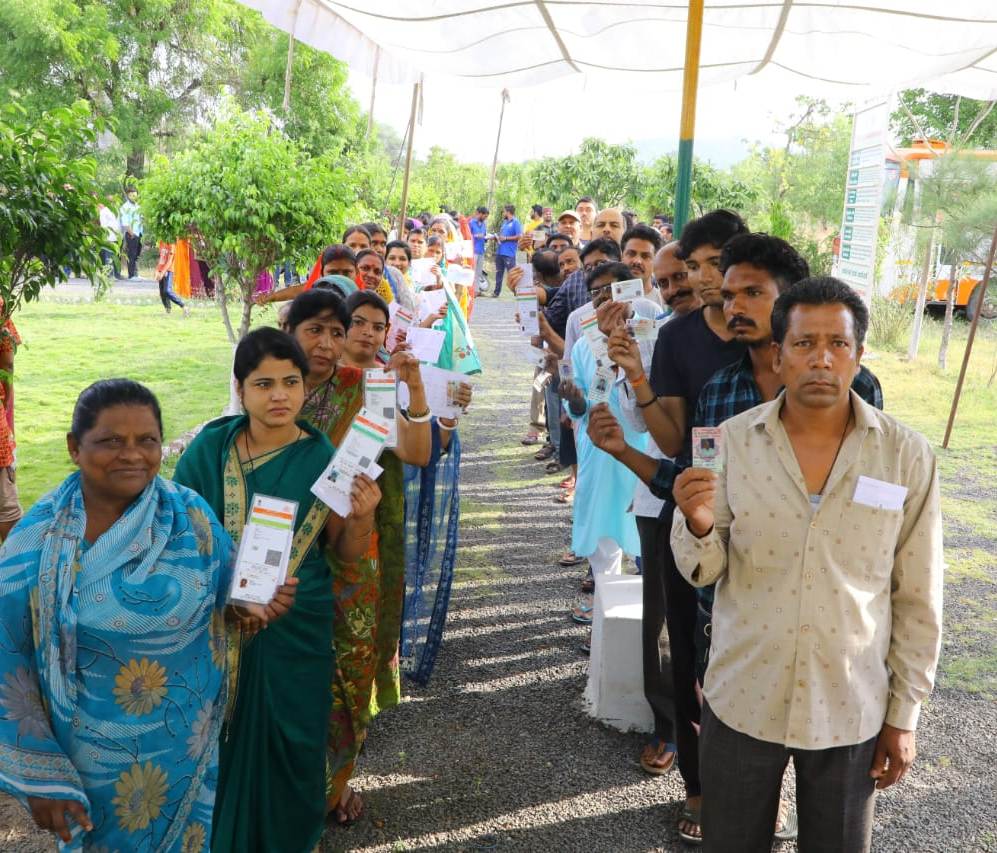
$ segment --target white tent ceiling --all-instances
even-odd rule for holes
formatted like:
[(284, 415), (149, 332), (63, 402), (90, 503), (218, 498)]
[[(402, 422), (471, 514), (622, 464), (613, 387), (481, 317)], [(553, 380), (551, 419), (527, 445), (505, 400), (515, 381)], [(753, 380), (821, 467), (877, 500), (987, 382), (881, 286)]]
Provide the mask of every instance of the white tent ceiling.
[[(681, 88), (687, 9), (685, 0), (511, 0), (426, 0), (409, 3), (398, 0), (241, 0), (280, 29), (294, 33), (298, 40), (334, 55), (370, 78), (374, 73), (386, 83), (414, 82), (420, 73), (439, 74), (494, 88), (527, 86), (563, 75), (584, 74), (625, 85), (639, 81), (658, 91)], [(997, 98), (997, 0), (706, 0), (700, 68), (700, 86), (732, 81), (747, 74), (812, 93), (836, 93), (856, 101), (871, 94), (915, 85), (976, 98)]]

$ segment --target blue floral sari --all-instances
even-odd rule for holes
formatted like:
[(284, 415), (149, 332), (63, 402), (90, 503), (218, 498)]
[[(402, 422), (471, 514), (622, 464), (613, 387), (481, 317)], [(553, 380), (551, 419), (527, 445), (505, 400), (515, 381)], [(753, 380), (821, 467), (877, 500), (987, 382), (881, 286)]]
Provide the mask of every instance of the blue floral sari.
[(95, 828), (87, 834), (73, 824), (73, 840), (63, 850), (95, 849), (195, 853), (209, 848), (218, 740), (226, 703), (224, 606), (230, 580), (233, 545), (204, 500), (191, 490), (156, 477), (110, 529), (88, 546), (84, 539), (86, 515), (78, 471), (36, 504), (15, 528), (0, 551), (0, 788), (26, 804), (28, 797), (76, 800), (84, 805)]
[(457, 433), (453, 431), (447, 452), (441, 449), (439, 427), (434, 422), (431, 460), (425, 467), (405, 466), (405, 593), (401, 635), (400, 664), (402, 672), (414, 682), (425, 685), (431, 676), (442, 640), (449, 604), (456, 555), (459, 521), (459, 473), (461, 446)]

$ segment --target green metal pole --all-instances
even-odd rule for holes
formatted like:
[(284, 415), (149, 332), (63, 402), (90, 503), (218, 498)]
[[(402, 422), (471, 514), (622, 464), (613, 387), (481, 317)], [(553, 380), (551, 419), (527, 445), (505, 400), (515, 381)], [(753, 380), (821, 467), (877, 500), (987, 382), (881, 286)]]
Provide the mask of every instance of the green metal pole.
[(689, 0), (681, 117), (673, 232), (678, 238), (690, 214), (696, 105), (704, 7), (704, 0)]

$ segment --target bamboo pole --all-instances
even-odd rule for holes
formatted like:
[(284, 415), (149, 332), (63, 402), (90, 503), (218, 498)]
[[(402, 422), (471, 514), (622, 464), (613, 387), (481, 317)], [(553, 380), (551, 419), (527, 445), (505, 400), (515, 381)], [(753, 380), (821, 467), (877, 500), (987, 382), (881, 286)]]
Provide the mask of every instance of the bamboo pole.
[(505, 106), (509, 99), (509, 94), (507, 89), (503, 89), (501, 95), (501, 108), (495, 147), (489, 185), (488, 198), (488, 206), (491, 211), (494, 206), (494, 196), (498, 157), (504, 114)]
[(374, 110), (379, 66), (380, 52), (380, 47), (376, 47), (371, 90), (371, 95), (367, 126), (367, 137), (369, 141), (372, 135), (374, 118)]
[(980, 302), (972, 319), (965, 351), (943, 440), (942, 447), (947, 449), (953, 428), (955, 418), (974, 341), (976, 332), (983, 309), (983, 303), (992, 273), (995, 256), (997, 252), (997, 226), (995, 228), (984, 274), (981, 284), (981, 295)]
[(412, 105), (406, 152), (405, 168), (403, 182), (398, 229), (399, 239), (404, 239), (406, 230), (405, 226), (413, 149), (414, 134), (421, 84), (421, 80), (413, 85)]
[(689, 218), (691, 202), (691, 189), (698, 81), (704, 7), (704, 0), (689, 0), (688, 9), (687, 27), (679, 144), (673, 232), (676, 239), (680, 236), (682, 229)]

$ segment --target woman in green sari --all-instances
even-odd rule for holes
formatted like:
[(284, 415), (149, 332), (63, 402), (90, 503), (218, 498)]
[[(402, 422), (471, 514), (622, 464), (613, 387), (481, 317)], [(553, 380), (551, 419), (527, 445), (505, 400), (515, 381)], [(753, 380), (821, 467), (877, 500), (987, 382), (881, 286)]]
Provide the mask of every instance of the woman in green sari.
[[(287, 328), (304, 350), (309, 362), (303, 417), (337, 444), (364, 403), (364, 371), (394, 369), (399, 382), (406, 382), (410, 395), (407, 415), (397, 417), (398, 441), (396, 448), (384, 451), (378, 462), (385, 469), (379, 480), (383, 492), (369, 549), (360, 560), (347, 561), (330, 554), (336, 612), (335, 638), (338, 670), (334, 687), (328, 746), (328, 807), (343, 825), (357, 819), (363, 811), (362, 799), (348, 786), (371, 719), (380, 711), (397, 705), (400, 699), (399, 661), (398, 654), (405, 576), (403, 463), (425, 466), (431, 450), (430, 416), (417, 360), (402, 351), (393, 356), (387, 368), (375, 360), (384, 343), (388, 320), (388, 307), (374, 294), (365, 291), (353, 294), (347, 304), (329, 291), (315, 290), (295, 298), (287, 318)], [(349, 336), (360, 363), (346, 364), (342, 361)]]
[(238, 344), (233, 372), (246, 414), (212, 421), (204, 428), (178, 462), (174, 480), (197, 491), (207, 501), (233, 539), (240, 540), (254, 494), (298, 502), (287, 574), (298, 578), (295, 606), (285, 619), (239, 644), (242, 655), (230, 661), (230, 677), (234, 677), (230, 715), (221, 738), (219, 775), (211, 849), (217, 853), (304, 853), (313, 849), (322, 835), (325, 815), (325, 760), (319, 745), (325, 741), (330, 710), (330, 690), (335, 670), (333, 639), (334, 604), (331, 574), (321, 549), (326, 546), (343, 561), (356, 560), (368, 550), (380, 489), (363, 475), (353, 482), (351, 515), (344, 519), (330, 512), (309, 490), (334, 455), (327, 437), (298, 418), (304, 401), (304, 379), (309, 363), (297, 343), (285, 333), (267, 328), (251, 332)]

